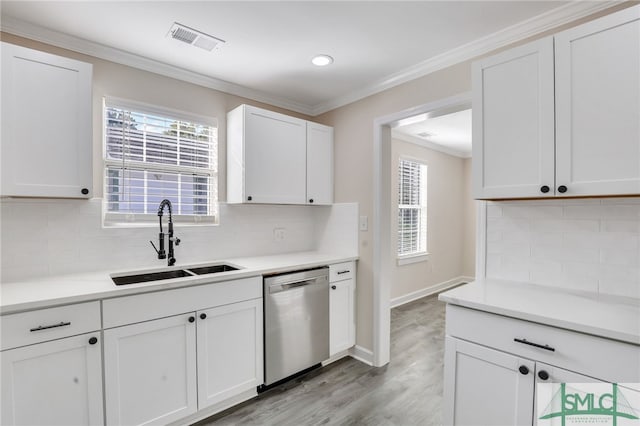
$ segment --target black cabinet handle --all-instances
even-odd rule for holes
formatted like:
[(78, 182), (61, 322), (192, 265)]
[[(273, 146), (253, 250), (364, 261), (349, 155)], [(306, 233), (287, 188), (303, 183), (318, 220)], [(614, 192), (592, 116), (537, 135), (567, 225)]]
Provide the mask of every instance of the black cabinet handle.
[(532, 346), (546, 350), (548, 350), (554, 352), (555, 348), (549, 346), (527, 341), (526, 339), (522, 339), (514, 338), (514, 341), (520, 343)]
[(543, 185), (540, 189), (541, 192), (544, 193), (548, 193), (550, 190), (549, 186), (545, 185)]
[(549, 378), (549, 374), (546, 371), (542, 370), (538, 372), (538, 377), (542, 380), (547, 380)]
[(188, 319), (189, 322), (192, 323), (195, 321), (195, 317), (194, 316), (190, 316)]
[(562, 193), (566, 193), (567, 191), (567, 187), (564, 185), (560, 185), (558, 188), (558, 192)]
[(314, 199), (309, 199), (309, 203), (313, 203), (314, 201)]
[(349, 271), (351, 270), (342, 270), (344, 271), (339, 271), (338, 270), (337, 275), (341, 275), (347, 273), (351, 272)]
[(252, 196), (248, 196), (247, 199), (248, 201), (252, 201)]
[(89, 192), (88, 188), (83, 188), (82, 187), (81, 192), (83, 195), (87, 195)]
[(99, 340), (95, 337), (91, 337), (89, 340), (89, 344), (93, 345), (97, 343), (98, 341)]
[(336, 285), (332, 285), (331, 288), (331, 289), (336, 290), (337, 289)]
[(206, 320), (207, 315), (205, 313), (201, 313), (200, 315), (200, 319), (204, 320), (205, 318)]
[(72, 324), (69, 322), (61, 322), (56, 324), (44, 326), (39, 326), (35, 328), (31, 328), (29, 332), (34, 332), (48, 329), (66, 326), (70, 326)]
[(530, 372), (529, 371), (528, 367), (521, 365), (518, 370), (521, 374), (526, 375)]

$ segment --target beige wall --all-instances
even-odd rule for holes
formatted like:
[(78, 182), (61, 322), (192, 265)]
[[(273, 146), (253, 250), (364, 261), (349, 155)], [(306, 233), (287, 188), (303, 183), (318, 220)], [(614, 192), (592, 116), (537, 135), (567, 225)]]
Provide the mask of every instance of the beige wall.
[(462, 239), (462, 277), (475, 277), (476, 234), (476, 203), (472, 195), (472, 158), (464, 159), (463, 170), (463, 177), (462, 196), (463, 200), (462, 213), (463, 232)]
[(6, 42), (75, 59), (93, 64), (93, 186), (94, 197), (102, 197), (103, 190), (102, 179), (103, 174), (102, 121), (102, 100), (104, 96), (111, 96), (155, 105), (211, 117), (216, 117), (218, 121), (219, 197), (221, 201), (226, 201), (226, 113), (240, 104), (249, 104), (307, 119), (312, 118), (300, 114), (247, 99), (157, 74), (118, 64), (5, 33), (1, 33), (1, 40)]
[(391, 168), (391, 197), (390, 202), (392, 206), (391, 225), (392, 242), (397, 249), (397, 221), (398, 177), (397, 172), (400, 157), (415, 160), (427, 165), (427, 249), (430, 254), (428, 261), (398, 266), (395, 262), (391, 271), (391, 300), (407, 295), (462, 276), (465, 268), (465, 240), (470, 225), (464, 222), (476, 220), (472, 213), (465, 212), (471, 201), (468, 187), (466, 165), (470, 161), (404, 141), (394, 139), (392, 143)]

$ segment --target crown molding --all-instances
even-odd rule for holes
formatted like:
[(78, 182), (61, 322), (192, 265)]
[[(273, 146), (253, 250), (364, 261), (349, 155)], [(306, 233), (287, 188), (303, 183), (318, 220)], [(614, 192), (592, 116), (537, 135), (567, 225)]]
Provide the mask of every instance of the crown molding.
[(587, 1), (574, 0), (567, 4), (429, 59), (383, 78), (375, 83), (322, 103), (314, 105), (305, 104), (218, 79), (124, 51), (31, 24), (8, 16), (3, 16), (0, 25), (0, 30), (9, 33), (88, 55), (188, 82), (230, 94), (250, 99), (311, 116), (316, 116), (442, 69), (471, 59), (516, 42), (625, 2), (625, 0)]
[(250, 99), (307, 115), (311, 115), (313, 110), (311, 106), (292, 101), (282, 97), (278, 97), (256, 90), (188, 70), (121, 50), (32, 24), (12, 17), (2, 16), (0, 23), (0, 30), (15, 35), (102, 59), (184, 81), (234, 95)]
[(392, 128), (392, 139), (395, 139), (410, 143), (429, 149), (453, 156), (461, 158), (471, 158), (471, 152), (466, 152), (441, 145), (410, 135), (405, 134), (398, 131)]
[(375, 94), (442, 69), (477, 57), (492, 51), (590, 15), (624, 2), (628, 0), (587, 1), (574, 0), (569, 3), (519, 23), (436, 56), (388, 76), (373, 84), (346, 94), (342, 96), (314, 106), (311, 115), (316, 116)]

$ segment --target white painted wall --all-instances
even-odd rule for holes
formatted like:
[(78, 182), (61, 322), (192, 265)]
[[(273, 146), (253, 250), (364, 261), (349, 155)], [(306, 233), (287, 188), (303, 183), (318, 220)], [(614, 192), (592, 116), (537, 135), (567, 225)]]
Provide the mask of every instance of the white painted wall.
[(487, 206), (487, 277), (531, 282), (543, 285), (579, 290), (596, 293), (640, 298), (640, 198), (605, 198), (601, 199), (581, 199), (489, 202)]
[[(101, 222), (101, 199), (83, 200), (59, 200), (5, 199), (0, 202), (0, 241), (2, 245), (1, 268), (1, 282), (9, 282), (65, 274), (101, 270), (112, 271), (166, 266), (166, 260), (158, 260), (149, 240), (157, 241), (158, 225), (144, 228), (103, 228)], [(175, 234), (183, 241), (175, 250), (178, 265), (234, 257), (266, 255), (300, 251), (320, 250), (352, 256), (357, 255), (357, 204), (326, 206), (220, 205), (220, 226), (197, 226), (175, 225)], [(274, 241), (273, 228), (285, 228), (285, 241)]]
[(442, 288), (443, 285), (458, 283), (462, 280), (465, 270), (473, 271), (474, 265), (465, 265), (466, 258), (469, 254), (467, 246), (471, 247), (471, 260), (474, 261), (474, 240), (466, 241), (475, 220), (474, 212), (466, 212), (472, 205), (470, 191), (470, 177), (467, 173), (467, 164), (469, 160), (430, 149), (395, 138), (392, 142), (391, 169), (391, 199), (392, 211), (390, 224), (394, 253), (397, 252), (398, 180), (397, 170), (400, 158), (407, 158), (427, 164), (427, 249), (430, 254), (428, 260), (416, 263), (399, 265), (395, 261), (391, 271), (391, 306), (405, 302)]

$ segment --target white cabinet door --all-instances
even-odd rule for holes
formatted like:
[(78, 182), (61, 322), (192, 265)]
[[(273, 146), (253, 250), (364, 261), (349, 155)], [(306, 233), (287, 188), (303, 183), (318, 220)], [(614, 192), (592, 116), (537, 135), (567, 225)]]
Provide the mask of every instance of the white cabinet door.
[(257, 203), (304, 204), (306, 200), (306, 122), (303, 120), (245, 105), (244, 140), (244, 156), (245, 200)]
[(256, 387), (263, 383), (263, 333), (262, 298), (248, 301), (237, 303), (198, 312), (197, 340), (198, 380), (198, 407), (201, 409)]
[(535, 362), (522, 358), (447, 336), (445, 336), (445, 356), (443, 417), (445, 425), (489, 425), (493, 426), (504, 425), (531, 425), (533, 413), (534, 381)]
[(186, 314), (105, 330), (104, 332), (105, 346), (104, 350), (106, 406), (106, 420), (108, 425), (138, 425), (165, 424), (179, 419), (197, 411), (196, 382), (196, 333), (195, 314)]
[(553, 38), (548, 37), (501, 53), (474, 63), (473, 75), (473, 177), (475, 198), (506, 198), (550, 196), (554, 194), (554, 89)]
[(2, 141), (1, 152), (2, 177), (1, 196), (19, 196), (83, 198), (91, 197), (92, 187), (92, 97), (91, 93), (92, 77), (92, 66), (86, 63), (2, 42)]
[(604, 195), (640, 193), (640, 7), (633, 7), (565, 31), (555, 36), (557, 132), (556, 136), (557, 164), (556, 187), (563, 186), (567, 188), (565, 195)]
[(334, 355), (355, 345), (355, 281), (352, 279), (330, 283), (330, 296), (329, 300), (330, 308), (330, 356)]
[(307, 155), (306, 159), (307, 179), (307, 202), (311, 204), (333, 204), (333, 128), (315, 123), (307, 122)]
[(1, 417), (3, 425), (103, 425), (102, 371), (100, 332), (96, 332), (5, 351), (1, 352), (2, 378), (2, 397)]

